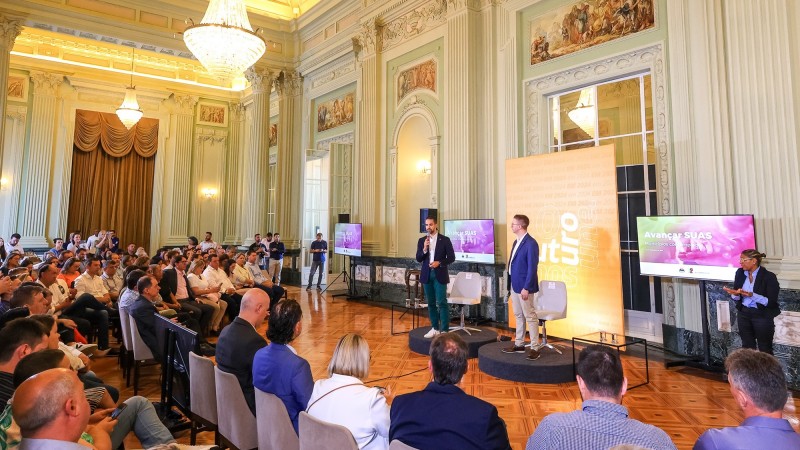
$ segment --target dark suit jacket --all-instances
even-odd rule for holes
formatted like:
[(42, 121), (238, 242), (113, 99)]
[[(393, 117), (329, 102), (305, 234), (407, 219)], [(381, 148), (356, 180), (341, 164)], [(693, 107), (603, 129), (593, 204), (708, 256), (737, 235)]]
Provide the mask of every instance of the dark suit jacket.
[[(450, 280), (447, 266), (455, 261), (455, 253), (450, 239), (440, 233), (437, 233), (437, 239), (435, 248), (434, 261), (440, 261), (440, 266), (433, 270), (436, 278), (441, 284), (448, 284)], [(423, 284), (428, 282), (431, 270), (429, 263), (430, 252), (423, 252), (424, 243), (427, 236), (423, 236), (418, 242), (416, 256), (416, 260), (421, 263), (421, 269), (420, 280)]]
[(519, 244), (519, 247), (514, 255), (514, 249), (517, 244), (516, 239), (512, 247), (512, 252), (514, 259), (510, 261), (511, 271), (509, 279), (509, 284), (514, 293), (520, 293), (524, 288), (531, 293), (539, 292), (538, 279), (539, 245), (535, 239), (527, 233)]
[(294, 354), (290, 348), (284, 345), (273, 343), (257, 351), (253, 364), (253, 382), (255, 387), (265, 392), (274, 394), (283, 401), (293, 425), (295, 431), (298, 432), (298, 420), (299, 412), (305, 410), (313, 390), (313, 381), (309, 363), (304, 359)]
[(267, 345), (265, 338), (258, 334), (251, 324), (240, 317), (236, 317), (230, 325), (224, 328), (219, 337), (216, 347), (216, 362), (220, 370), (233, 374), (237, 377), (249, 407), (255, 416), (255, 402), (253, 380), (253, 363), (256, 352)]
[(459, 450), (473, 449), (478, 450), (511, 449), (505, 423), (500, 419), (496, 408), (487, 402), (467, 394), (456, 385), (441, 385), (431, 381), (424, 390), (398, 396), (394, 400), (390, 410), (390, 423), (389, 440), (398, 439), (404, 443), (418, 449), (444, 450), (448, 449)]
[[(780, 288), (776, 275), (763, 267), (760, 267), (753, 284), (753, 292), (768, 298), (768, 305), (757, 304), (757, 309), (773, 318), (780, 314), (778, 299)], [(746, 277), (744, 270), (740, 268), (736, 271), (733, 288), (738, 289), (742, 287), (745, 281)], [(741, 310), (743, 301), (739, 300), (736, 303), (737, 310)]]
[(131, 307), (129, 311), (130, 316), (134, 318), (140, 335), (142, 339), (151, 351), (156, 359), (161, 362), (162, 357), (156, 336), (155, 320), (155, 314), (157, 314), (157, 310), (153, 303), (144, 297), (140, 295)]
[[(170, 299), (169, 293), (174, 294), (177, 292), (177, 271), (174, 269), (164, 269), (162, 272), (162, 278), (159, 284), (160, 292), (162, 299)], [(191, 288), (189, 286), (188, 280), (184, 271), (184, 278), (188, 295), (188, 298), (194, 300), (194, 295)]]

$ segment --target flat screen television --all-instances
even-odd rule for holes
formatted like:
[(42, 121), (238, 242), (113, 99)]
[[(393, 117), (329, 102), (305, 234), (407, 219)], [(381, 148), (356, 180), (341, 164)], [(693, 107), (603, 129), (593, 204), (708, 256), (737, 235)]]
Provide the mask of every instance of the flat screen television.
[[(198, 335), (192, 330), (161, 315), (155, 314), (156, 318), (155, 322), (157, 342), (163, 353), (165, 359), (169, 359), (165, 364), (171, 366), (171, 370), (166, 371), (171, 374), (169, 383), (162, 383), (162, 389), (169, 385), (171, 403), (176, 405), (183, 411), (189, 411), (189, 351), (200, 355)], [(167, 393), (162, 391), (162, 400), (166, 400)], [(172, 346), (171, 352), (166, 351)]]
[(445, 220), (443, 234), (450, 238), (455, 252), (456, 261), (493, 264), (495, 260), (494, 219), (466, 219), (464, 220)]
[(362, 254), (362, 224), (358, 223), (335, 223), (334, 249), (334, 253), (349, 256), (356, 256), (360, 257)]
[(721, 281), (732, 281), (739, 266), (739, 256), (743, 250), (756, 248), (756, 241), (753, 215), (706, 215), (702, 216), (665, 216), (637, 217), (640, 266), (641, 274), (646, 275)]

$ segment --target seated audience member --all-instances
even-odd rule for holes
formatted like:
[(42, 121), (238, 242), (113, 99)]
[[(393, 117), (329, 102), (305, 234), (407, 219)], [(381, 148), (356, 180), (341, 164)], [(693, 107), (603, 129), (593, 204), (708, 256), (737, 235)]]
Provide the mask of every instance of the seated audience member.
[(254, 284), (254, 281), (250, 272), (246, 267), (247, 257), (242, 253), (238, 253), (234, 259), (234, 264), (230, 269), (230, 278), (235, 287), (239, 290), (252, 288)]
[(628, 418), (628, 409), (620, 404), (627, 388), (627, 380), (623, 373), (622, 364), (616, 352), (605, 346), (595, 345), (584, 348), (578, 358), (576, 369), (578, 386), (583, 399), (582, 410), (566, 413), (554, 413), (544, 418), (527, 442), (526, 450), (562, 448), (603, 449), (625, 444), (637, 446), (655, 450), (676, 448), (666, 433), (657, 427)]
[(269, 297), (261, 290), (251, 290), (246, 293), (242, 299), (241, 306), (239, 314), (221, 333), (216, 346), (216, 363), (220, 370), (233, 374), (237, 377), (251, 412), (255, 415), (255, 401), (253, 381), (253, 363), (256, 352), (266, 346), (268, 342), (256, 331), (262, 324), (269, 311)]
[(132, 243), (129, 243), (126, 248), (126, 252), (125, 252), (124, 256), (139, 257), (136, 253), (136, 248), (137, 248), (136, 244)]
[(389, 445), (390, 411), (382, 390), (365, 386), (362, 381), (368, 375), (369, 369), (370, 355), (368, 343), (361, 335), (351, 333), (342, 337), (338, 342), (328, 367), (328, 373), (331, 378), (316, 381), (306, 412), (310, 415), (323, 421), (344, 426), (351, 432), (360, 450), (387, 450)]
[[(68, 246), (67, 244), (66, 249), (77, 253), (78, 249), (83, 248), (88, 248), (81, 242), (81, 234), (78, 232), (70, 233)], [(58, 256), (58, 254), (55, 255)]]
[(204, 241), (200, 243), (199, 247), (200, 251), (206, 252), (212, 249), (216, 249), (219, 245), (213, 241), (211, 232), (206, 232)]
[(511, 449), (505, 424), (499, 416), (496, 407), (482, 400), (467, 394), (458, 386), (467, 370), (468, 352), (466, 342), (455, 333), (444, 333), (434, 338), (431, 344), (429, 368), (433, 375), (433, 381), (428, 384), (424, 390), (402, 395), (396, 397), (391, 407), (389, 441), (397, 439), (406, 444), (421, 450), (430, 449)]
[(46, 349), (48, 345), (49, 330), (45, 330), (41, 324), (34, 320), (26, 318), (10, 321), (0, 332), (0, 406), (5, 405), (14, 393), (13, 376), (14, 370), (21, 359), (31, 353)]
[(111, 312), (111, 297), (101, 276), (102, 269), (100, 260), (95, 258), (88, 262), (85, 272), (75, 279), (74, 286), (76, 293), (76, 305), (81, 305), (82, 309), (78, 311), (70, 310), (69, 315), (85, 318), (90, 321), (97, 329), (98, 351), (95, 356), (118, 355), (118, 350), (109, 348), (109, 316)]
[(72, 257), (65, 260), (61, 267), (61, 271), (58, 277), (59, 278), (65, 281), (66, 284), (70, 287), (74, 287), (74, 283), (77, 278), (81, 275), (80, 268), (81, 262), (76, 258)]
[(40, 285), (31, 283), (29, 284), (23, 284), (15, 290), (11, 297), (10, 304), (11, 308), (27, 308), (30, 314), (48, 314), (50, 306), (49, 300), (45, 297), (43, 291), (46, 289)]
[(160, 287), (160, 295), (164, 302), (171, 305), (179, 304), (182, 311), (187, 313), (198, 322), (203, 333), (201, 337), (205, 337), (204, 331), (208, 329), (211, 320), (215, 310), (212, 306), (203, 304), (196, 301), (193, 293), (189, 285), (185, 271), (187, 266), (187, 259), (176, 251), (171, 258), (171, 264), (162, 270), (162, 277), (159, 283)]
[(741, 426), (707, 430), (694, 445), (694, 450), (716, 450), (740, 448), (745, 449), (800, 449), (800, 435), (794, 431), (791, 424), (783, 416), (783, 410), (787, 400), (787, 387), (786, 380), (782, 367), (776, 358), (770, 354), (750, 349), (739, 349), (729, 355), (725, 362), (730, 390), (735, 400), (746, 416)]
[(13, 293), (16, 289), (22, 282), (18, 280), (14, 280), (7, 276), (0, 276), (0, 317), (7, 312), (11, 308), (10, 304), (10, 300)]
[[(154, 278), (150, 276), (142, 276), (137, 283), (137, 289), (139, 293), (139, 297), (129, 309), (130, 316), (134, 318), (140, 335), (142, 339), (151, 351), (158, 362), (162, 360), (161, 348), (158, 344), (156, 335), (155, 314), (159, 312), (154, 303), (158, 300), (158, 295), (159, 287)], [(199, 331), (199, 326), (195, 320), (189, 318), (183, 325), (198, 333), (201, 344), (201, 351), (207, 356), (213, 355), (213, 349), (205, 343)], [(177, 321), (177, 318), (171, 320)]]
[(214, 311), (207, 331), (214, 335), (218, 335), (220, 330), (220, 324), (227, 308), (227, 302), (221, 299), (220, 294), (221, 287), (218, 285), (211, 285), (203, 275), (206, 263), (201, 260), (195, 260), (191, 265), (189, 269), (187, 279), (189, 286), (196, 300), (205, 305), (213, 307)]
[(10, 255), (14, 251), (18, 252), (21, 256), (25, 254), (24, 248), (19, 244), (20, 238), (21, 240), (21, 235), (17, 233), (13, 233), (10, 238), (8, 242), (5, 243), (5, 247), (6, 253)]
[(5, 243), (4, 239), (0, 236), (0, 262), (4, 261), (7, 257), (7, 252), (5, 247)]
[(254, 359), (253, 368), (253, 382), (255, 387), (265, 392), (274, 394), (283, 401), (293, 425), (295, 432), (298, 432), (298, 415), (308, 404), (313, 388), (313, 382), (309, 362), (297, 355), (295, 350), (288, 344), (302, 332), (302, 311), (299, 304), (294, 300), (285, 300), (278, 303), (274, 308), (268, 320), (267, 336), (271, 343), (257, 352)]
[(117, 307), (125, 312), (130, 313), (130, 309), (138, 298), (139, 294), (137, 286), (139, 279), (147, 274), (140, 269), (134, 269), (126, 276), (126, 288), (120, 296)]
[(97, 255), (98, 252), (97, 247), (97, 243), (99, 242), (102, 232), (103, 236), (105, 234), (105, 230), (94, 230), (93, 234), (89, 236), (85, 244), (85, 246), (91, 255)]
[[(160, 420), (152, 403), (146, 398), (139, 396), (134, 396), (124, 401), (127, 406), (120, 414), (109, 431), (112, 449), (119, 448), (125, 438), (130, 432), (134, 433), (142, 445), (146, 448), (175, 442), (173, 436)], [(62, 359), (55, 359), (48, 355), (49, 350), (45, 350), (28, 356), (21, 360), (14, 372), (14, 383), (17, 389), (27, 380), (35, 375), (57, 368), (69, 369), (68, 361), (62, 355)], [(112, 405), (104, 410), (91, 410), (91, 401), (87, 395), (87, 390), (83, 392), (90, 404), (90, 410), (93, 415), (90, 423), (108, 416), (116, 405)], [(15, 398), (12, 402), (12, 408), (15, 401), (18, 394), (15, 394)]]
[(64, 245), (64, 241), (61, 237), (57, 237), (53, 239), (54, 245), (54, 247), (48, 250), (47, 254), (57, 257), (65, 250)]
[(119, 253), (120, 249), (119, 245), (120, 241), (116, 234), (115, 230), (108, 230), (106, 234), (109, 244), (107, 248), (110, 252), (115, 253)]
[(102, 261), (102, 271), (101, 278), (112, 303), (116, 303), (119, 298), (120, 292), (124, 286), (123, 279), (116, 277), (116, 272), (119, 270), (116, 264), (111, 261)]
[(249, 272), (254, 283), (254, 287), (264, 290), (270, 297), (272, 306), (278, 303), (285, 292), (283, 288), (278, 285), (273, 283), (270, 278), (264, 276), (261, 269), (257, 264), (258, 253), (248, 251), (247, 256), (247, 262), (245, 267)]
[(59, 270), (54, 264), (41, 264), (38, 270), (39, 276), (37, 283), (48, 289), (52, 296), (48, 313), (56, 316), (63, 339), (67, 342), (75, 341), (73, 331), (76, 327), (83, 336), (88, 335), (91, 330), (92, 324), (87, 318), (90, 314), (86, 313), (86, 309), (96, 305), (96, 300), (88, 296), (81, 297), (80, 301), (75, 300), (76, 290), (68, 287), (63, 279), (58, 278)]
[(232, 319), (238, 315), (241, 301), (241, 296), (236, 291), (236, 289), (225, 271), (220, 266), (220, 257), (215, 255), (209, 256), (208, 264), (202, 275), (206, 279), (210, 286), (218, 286), (220, 289), (219, 294), (221, 298), (227, 305), (228, 316)]
[(0, 267), (0, 272), (2, 272), (2, 275), (8, 276), (11, 270), (18, 267), (22, 257), (22, 254), (16, 251), (10, 251), (8, 256)]

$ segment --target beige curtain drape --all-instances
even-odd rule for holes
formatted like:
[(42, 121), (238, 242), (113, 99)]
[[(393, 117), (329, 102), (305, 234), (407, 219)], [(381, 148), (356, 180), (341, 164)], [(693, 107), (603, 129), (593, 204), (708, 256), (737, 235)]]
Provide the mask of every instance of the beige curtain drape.
[(114, 114), (78, 110), (76, 117), (72, 172), (67, 232), (80, 231), (85, 238), (95, 229), (114, 229), (123, 247), (129, 243), (148, 248), (150, 239), (150, 225), (152, 214), (153, 180), (158, 139), (158, 120), (143, 118), (128, 131)]

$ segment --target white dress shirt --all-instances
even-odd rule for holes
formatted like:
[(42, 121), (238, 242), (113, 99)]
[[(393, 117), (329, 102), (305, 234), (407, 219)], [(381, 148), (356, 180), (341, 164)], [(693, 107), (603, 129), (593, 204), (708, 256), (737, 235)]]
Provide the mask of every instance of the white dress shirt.
[[(367, 387), (356, 377), (334, 374), (328, 379), (323, 379), (316, 382), (307, 409), (307, 413), (314, 417), (324, 421), (344, 426), (350, 430), (358, 445), (359, 449), (370, 450), (387, 450), (389, 443), (388, 439), (390, 420), (390, 411), (384, 395), (376, 388)], [(346, 385), (357, 384), (353, 386)]]
[(185, 272), (175, 269), (177, 277), (177, 286), (175, 296), (176, 299), (180, 300), (189, 299), (188, 288), (186, 284), (186, 279), (184, 278)]
[(108, 292), (101, 276), (92, 276), (87, 272), (85, 272), (75, 279), (74, 285), (77, 292), (76, 294), (76, 298), (80, 297), (83, 293), (88, 293), (99, 299), (100, 298), (105, 296)]
[(234, 284), (239, 285), (244, 285), (253, 279), (248, 269), (237, 264), (232, 267), (231, 273), (231, 277)]
[(204, 240), (199, 244), (201, 251), (207, 251), (212, 248), (216, 249), (217, 247), (218, 249), (218, 245), (216, 242), (212, 241), (206, 241)]
[(222, 294), (231, 289), (236, 290), (233, 284), (222, 268), (215, 269), (209, 265), (206, 268), (203, 273), (203, 276), (208, 282), (211, 286), (220, 286)]
[(438, 237), (438, 232), (435, 234), (430, 235), (429, 252), (429, 262), (432, 263), (434, 262), (434, 258), (436, 245)]

